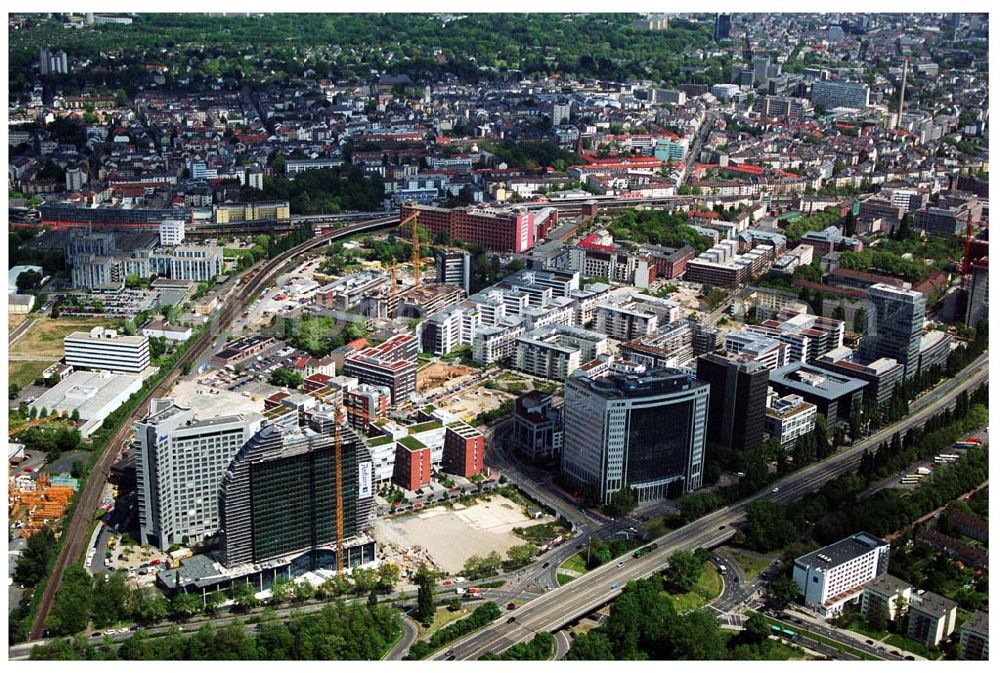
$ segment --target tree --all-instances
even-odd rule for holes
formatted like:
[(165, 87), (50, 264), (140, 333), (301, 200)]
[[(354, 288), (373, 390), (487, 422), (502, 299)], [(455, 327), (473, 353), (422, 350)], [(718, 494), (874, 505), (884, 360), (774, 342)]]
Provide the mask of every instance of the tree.
[(790, 577), (783, 577), (770, 584), (768, 595), (769, 603), (777, 609), (782, 610), (790, 603), (794, 602), (798, 597), (800, 593), (798, 586)]
[(624, 516), (631, 512), (638, 505), (637, 493), (635, 489), (627, 488), (623, 488), (613, 493), (610, 498), (608, 503), (604, 508), (605, 513), (612, 516)]
[(275, 370), (271, 375), (269, 381), (272, 385), (297, 389), (302, 386), (304, 379), (302, 375), (290, 369), (282, 367)]
[(692, 590), (701, 578), (704, 564), (692, 553), (685, 550), (677, 550), (670, 556), (669, 565), (663, 572), (663, 578), (666, 585), (670, 590), (676, 593), (686, 593)]
[(389, 562), (383, 562), (378, 569), (378, 580), (377, 582), (379, 590), (385, 592), (391, 591), (394, 586), (398, 583), (400, 574), (399, 568), (396, 564)]
[(351, 577), (354, 582), (354, 589), (356, 593), (360, 594), (374, 590), (377, 584), (376, 570), (359, 567), (352, 568)]
[(69, 635), (82, 631), (88, 624), (91, 612), (93, 599), (93, 581), (82, 565), (73, 565), (66, 570), (61, 587), (57, 593), (53, 607), (46, 622), (47, 630), (56, 635)]
[(224, 592), (220, 590), (216, 590), (207, 594), (205, 600), (205, 610), (207, 614), (216, 614), (225, 602), (226, 602), (227, 598)]
[(28, 587), (34, 587), (46, 575), (49, 562), (55, 552), (56, 544), (54, 533), (49, 526), (45, 526), (29, 537), (24, 549), (19, 557), (14, 577), (15, 581)]
[(798, 538), (798, 531), (794, 523), (788, 519), (786, 507), (782, 504), (769, 501), (758, 501), (747, 504), (747, 522), (745, 530), (746, 541), (752, 549), (761, 552), (767, 552), (784, 547), (788, 542)]
[(290, 578), (284, 577), (280, 577), (275, 580), (271, 587), (271, 603), (275, 604), (279, 604), (287, 602), (294, 596), (295, 584)]
[(139, 590), (133, 596), (133, 601), (137, 606), (136, 614), (140, 623), (147, 625), (154, 624), (163, 620), (167, 617), (169, 609), (169, 605), (166, 599), (158, 592), (146, 592)]
[(867, 616), (867, 620), (870, 627), (875, 630), (881, 632), (886, 630), (889, 624), (889, 617), (888, 608), (885, 603), (879, 600), (874, 600), (869, 602), (869, 608)]
[(579, 636), (575, 639), (566, 655), (565, 660), (590, 661), (607, 660), (611, 661), (619, 659), (610, 640), (605, 632), (598, 630), (592, 630)]
[(237, 611), (246, 612), (260, 605), (260, 601), (256, 598), (253, 585), (248, 583), (239, 585), (233, 592), (234, 607)]
[(169, 609), (170, 616), (174, 619), (185, 620), (197, 614), (202, 610), (203, 604), (201, 598), (197, 595), (181, 591), (170, 600)]
[(537, 553), (538, 548), (535, 544), (529, 543), (517, 545), (510, 548), (507, 553), (508, 557), (509, 565), (512, 569), (517, 569), (529, 564)]
[(29, 270), (20, 273), (16, 280), (16, 286), (19, 293), (24, 293), (37, 288), (40, 284), (43, 277), (40, 273), (33, 270)]
[(416, 617), (418, 621), (428, 624), (432, 621), (435, 612), (434, 591), (434, 580), (429, 570), (425, 565), (421, 565), (416, 576), (416, 582), (418, 586), (417, 609)]

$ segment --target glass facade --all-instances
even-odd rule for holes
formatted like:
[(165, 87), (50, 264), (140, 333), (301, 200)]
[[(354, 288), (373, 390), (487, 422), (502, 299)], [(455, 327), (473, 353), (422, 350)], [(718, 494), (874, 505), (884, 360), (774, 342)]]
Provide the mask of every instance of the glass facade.
[[(254, 560), (261, 560), (300, 550), (334, 542), (336, 538), (336, 479), (332, 440), (326, 445), (307, 452), (251, 464), (251, 479), (252, 543)], [(342, 495), (344, 508), (344, 531), (347, 538), (357, 533), (357, 459), (352, 447), (348, 446), (343, 453)]]
[(668, 413), (664, 413), (664, 408), (660, 405), (645, 408), (633, 407), (629, 415), (628, 426), (628, 450), (626, 472), (626, 483), (632, 485), (661, 480), (686, 473), (690, 454), (692, 402), (688, 401), (671, 405)]

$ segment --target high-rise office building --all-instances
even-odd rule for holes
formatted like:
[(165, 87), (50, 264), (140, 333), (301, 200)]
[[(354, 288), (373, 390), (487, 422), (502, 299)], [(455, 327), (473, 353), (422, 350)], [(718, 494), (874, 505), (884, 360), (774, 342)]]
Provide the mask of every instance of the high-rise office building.
[(763, 363), (755, 361), (751, 354), (713, 353), (698, 357), (696, 378), (709, 384), (710, 390), (707, 431), (707, 440), (734, 449), (744, 450), (759, 446), (763, 441), (769, 374), (769, 370)]
[(910, 379), (917, 373), (923, 322), (925, 316), (926, 298), (922, 293), (899, 288), (887, 284), (879, 283), (868, 287), (868, 301), (867, 324), (861, 346), (862, 359), (869, 362), (884, 358), (892, 358), (904, 366), (905, 378)]
[[(245, 563), (259, 563), (279, 557), (316, 552), (322, 548), (335, 549), (337, 538), (337, 508), (334, 419), (331, 414), (317, 413), (309, 426), (288, 428), (275, 424), (265, 426), (246, 443), (226, 468), (218, 493), (220, 516), (220, 559), (228, 568)], [(373, 496), (371, 456), (365, 445), (351, 428), (341, 424), (341, 491), (345, 540), (360, 533), (368, 521)]]
[(65, 185), (66, 191), (78, 191), (83, 187), (84, 181), (84, 175), (82, 171), (79, 167), (71, 167), (66, 169), (65, 178)]
[(472, 258), (471, 254), (466, 250), (441, 248), (435, 251), (436, 279), (438, 283), (445, 283), (460, 286), (467, 294), (471, 294)]
[(197, 420), (194, 410), (182, 408), (169, 399), (156, 399), (151, 403), (149, 413), (144, 419), (134, 424), (140, 542), (165, 550), (175, 544), (194, 544), (219, 532), (218, 490), (223, 474), (232, 459), (259, 427), (262, 418), (256, 414), (242, 414)]
[(717, 42), (730, 37), (732, 24), (732, 19), (731, 14), (717, 13), (715, 21), (714, 38)]
[(972, 262), (970, 272), (967, 289), (965, 322), (967, 326), (973, 327), (988, 314), (988, 285), (989, 281), (988, 258), (984, 257)]
[(637, 490), (639, 502), (653, 501), (697, 489), (702, 484), (703, 458), (710, 386), (678, 370), (658, 369), (648, 370), (633, 366), (634, 373), (610, 372), (600, 376), (589, 376), (581, 373), (566, 379), (564, 413), (565, 423), (562, 470), (569, 481), (584, 489), (590, 489), (605, 503), (619, 490), (631, 488)]

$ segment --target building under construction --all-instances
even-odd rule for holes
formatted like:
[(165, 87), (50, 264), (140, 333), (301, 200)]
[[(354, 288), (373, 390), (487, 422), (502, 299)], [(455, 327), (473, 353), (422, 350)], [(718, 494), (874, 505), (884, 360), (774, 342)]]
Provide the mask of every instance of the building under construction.
[[(221, 521), (219, 560), (229, 568), (248, 563), (258, 564), (285, 556), (308, 557), (299, 563), (306, 570), (336, 566), (338, 500), (342, 502), (343, 540), (345, 551), (344, 567), (371, 560), (352, 557), (349, 541), (362, 532), (370, 518), (373, 500), (371, 459), (369, 451), (350, 427), (336, 424), (331, 412), (314, 414), (308, 426), (290, 429), (276, 423), (265, 426), (244, 446), (230, 464), (222, 480), (219, 497)], [(341, 433), (340, 498), (338, 494), (335, 431)]]
[(214, 555), (200, 554), (182, 560), (179, 567), (158, 573), (157, 583), (169, 593), (183, 591), (204, 596), (215, 590), (231, 591), (248, 583), (257, 592), (266, 590), (278, 579), (300, 577), (315, 570), (327, 574), (375, 562), (375, 541), (367, 532), (373, 509), (372, 459), (369, 451), (353, 430), (332, 409), (314, 412), (305, 426), (296, 424), (296, 414), (276, 422), (267, 422), (232, 460), (223, 477), (219, 492), (220, 529), (218, 550)]

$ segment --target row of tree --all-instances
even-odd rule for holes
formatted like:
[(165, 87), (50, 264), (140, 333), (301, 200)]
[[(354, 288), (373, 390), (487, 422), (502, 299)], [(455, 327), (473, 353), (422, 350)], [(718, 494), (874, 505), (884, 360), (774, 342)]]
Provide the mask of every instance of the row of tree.
[(424, 658), (434, 651), (455, 640), (489, 624), (501, 615), (501, 611), (495, 602), (488, 602), (477, 607), (472, 614), (465, 618), (451, 623), (435, 632), (429, 640), (419, 640), (412, 645), (406, 658), (410, 660), (418, 660)]
[(92, 645), (83, 635), (73, 639), (58, 639), (34, 648), (31, 657), (35, 660), (257, 660), (379, 660), (401, 635), (401, 620), (397, 610), (381, 605), (346, 605), (338, 603), (308, 615), (294, 616), (283, 622), (265, 615), (255, 634), (249, 633), (243, 625), (234, 623), (218, 628), (208, 623), (192, 635), (185, 635), (176, 627), (165, 635), (153, 638), (141, 630), (117, 647), (108, 641), (103, 645)]

